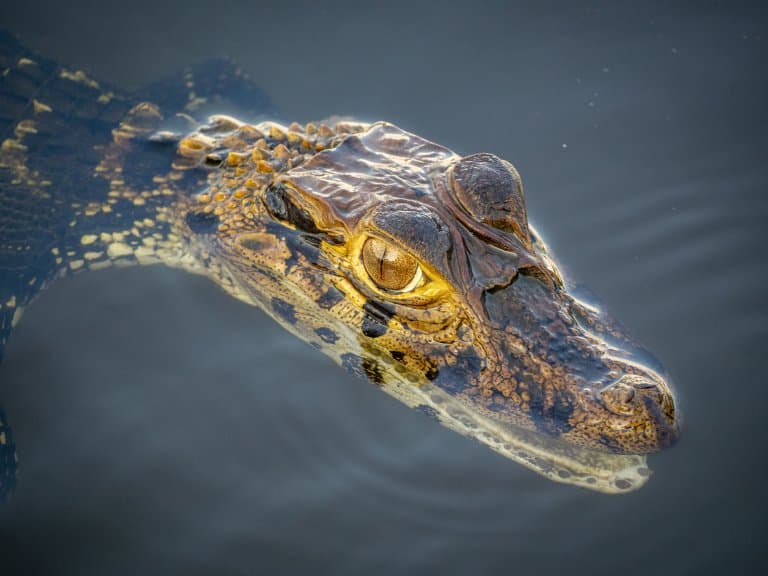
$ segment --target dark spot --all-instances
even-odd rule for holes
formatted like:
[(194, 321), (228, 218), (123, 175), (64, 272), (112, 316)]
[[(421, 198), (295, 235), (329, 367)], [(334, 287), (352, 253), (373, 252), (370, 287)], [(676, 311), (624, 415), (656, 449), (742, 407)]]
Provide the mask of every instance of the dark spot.
[(553, 405), (549, 411), (549, 416), (553, 428), (559, 433), (563, 434), (571, 430), (573, 426), (569, 421), (574, 411), (574, 406), (571, 398), (566, 393), (556, 393)]
[(627, 480), (623, 479), (619, 479), (614, 482), (614, 483), (617, 488), (622, 490), (626, 490), (632, 487), (632, 483)]
[(425, 373), (425, 377), (430, 381), (433, 381), (438, 376), (439, 372), (438, 368), (434, 365), (430, 365), (430, 366)]
[(571, 398), (561, 390), (554, 390), (554, 401), (551, 407), (545, 408), (546, 400), (546, 392), (543, 386), (533, 378), (524, 380), (530, 395), (530, 414), (536, 426), (540, 431), (553, 436), (558, 436), (567, 432), (573, 427), (569, 420), (574, 410)]
[(288, 323), (292, 324), (296, 323), (295, 307), (291, 304), (275, 296), (271, 301), (272, 308), (277, 315)]
[(416, 411), (417, 410), (432, 420), (439, 422), (439, 415), (437, 411), (432, 407), (425, 404), (421, 404), (416, 407)]
[(364, 358), (362, 362), (362, 366), (365, 373), (369, 380), (377, 384), (383, 384), (384, 380), (380, 365), (378, 363), (375, 359), (371, 358)]
[(349, 373), (360, 378), (365, 378), (365, 373), (362, 368), (362, 360), (358, 355), (351, 353), (346, 353), (341, 356), (341, 366)]
[(360, 378), (367, 379), (377, 384), (383, 384), (383, 377), (380, 366), (376, 360), (372, 358), (364, 358), (352, 353), (346, 353), (341, 356), (342, 366), (346, 371)]
[(567, 470), (563, 469), (559, 469), (561, 470), (558, 470), (558, 476), (561, 478), (566, 479), (571, 477), (571, 473)]
[(338, 341), (339, 337), (337, 333), (330, 329), (325, 327), (322, 327), (315, 329), (315, 333), (326, 343), (333, 344)]
[(339, 302), (344, 299), (344, 294), (339, 290), (332, 285), (327, 291), (318, 298), (317, 303), (320, 308), (325, 309), (329, 309)]
[(206, 155), (204, 162), (206, 166), (212, 167), (216, 167), (220, 166), (223, 162), (223, 157), (220, 155), (215, 153), (211, 153)]
[(637, 469), (637, 471), (639, 475), (645, 477), (649, 477), (651, 474), (651, 470), (646, 467), (642, 467)]
[(381, 337), (388, 329), (388, 323), (393, 314), (373, 302), (369, 301), (363, 306), (364, 316), (362, 326), (362, 331), (364, 335), (373, 338)]
[(507, 400), (502, 394), (497, 391), (493, 391), (490, 402), (485, 406), (490, 410), (494, 412), (502, 412), (506, 410), (507, 406)]
[(614, 439), (608, 436), (604, 435), (600, 435), (598, 439), (598, 443), (607, 448), (611, 451), (617, 453), (622, 451), (622, 445)]
[(255, 237), (244, 236), (246, 237), (241, 237), (238, 241), (241, 246), (246, 249), (255, 252), (260, 252), (268, 247), (267, 243), (263, 241), (260, 237)]
[(402, 362), (405, 356), (405, 353), (401, 351), (395, 350), (391, 350), (390, 353), (393, 359), (394, 359), (399, 362)]
[(305, 210), (297, 205), (291, 197), (291, 194), (283, 184), (270, 185), (265, 192), (264, 198), (264, 202), (269, 213), (276, 219), (288, 223), (305, 232), (314, 233), (320, 232), (315, 223), (311, 215)]
[[(285, 265), (286, 271), (292, 270), (296, 267), (299, 262), (296, 250), (290, 249), (288, 257), (285, 260)], [(286, 245), (293, 248), (288, 241)]]
[(191, 231), (197, 234), (208, 234), (214, 232), (217, 228), (220, 221), (218, 216), (212, 213), (198, 212), (193, 211), (188, 213), (186, 217), (187, 224)]
[(484, 362), (471, 348), (462, 351), (457, 354), (455, 363), (452, 365), (447, 365), (443, 366), (439, 373), (440, 378), (435, 383), (448, 393), (455, 394), (460, 393), (469, 387), (472, 380), (484, 370)]

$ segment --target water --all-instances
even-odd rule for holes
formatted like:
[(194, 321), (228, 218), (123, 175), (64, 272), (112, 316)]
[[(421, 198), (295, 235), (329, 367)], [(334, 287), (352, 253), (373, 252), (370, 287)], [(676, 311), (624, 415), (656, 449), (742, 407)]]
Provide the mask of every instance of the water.
[(487, 150), (514, 161), (524, 177), (529, 213), (568, 270), (590, 287), (640, 340), (657, 353), (674, 379), (686, 418), (681, 444), (649, 460), (655, 472), (645, 489), (616, 498), (554, 484), (439, 426), (343, 373), (324, 357), (277, 328), (263, 314), (229, 298), (205, 280), (162, 269), (112, 270), (67, 280), (41, 296), (21, 322), (0, 369), (0, 391), (15, 428), (23, 468), (17, 498), (0, 513), (0, 568), (3, 574), (407, 574), (749, 574), (765, 563), (765, 467), (766, 237), (766, 11), (748, 4), (726, 4), (544, 3), (538, 8), (499, 2), (438, 8), (390, 4), (377, 10), (369, 6), (184, 2), (180, 4), (37, 1), (5, 6), (0, 24), (20, 33), (33, 48), (125, 87), (137, 86), (199, 59), (229, 53), (257, 78), (288, 118), (303, 121), (339, 114), (390, 120), (465, 153)]

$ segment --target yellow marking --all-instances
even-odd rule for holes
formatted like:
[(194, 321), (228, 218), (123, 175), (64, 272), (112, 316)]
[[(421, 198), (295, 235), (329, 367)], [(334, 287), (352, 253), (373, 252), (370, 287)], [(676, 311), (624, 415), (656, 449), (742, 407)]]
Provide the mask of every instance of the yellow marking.
[(146, 218), (143, 220), (143, 224), (148, 227), (153, 227), (155, 222), (148, 218)]
[(238, 166), (244, 162), (247, 158), (247, 155), (242, 153), (230, 152), (227, 156), (226, 162), (230, 166)]
[(28, 66), (36, 66), (37, 64), (36, 62), (30, 59), (23, 57), (18, 60), (17, 66), (21, 68), (21, 67)]
[(258, 148), (254, 148), (252, 152), (251, 153), (251, 158), (254, 162), (258, 162), (260, 160), (266, 160), (267, 157), (265, 153), (263, 152)]
[(89, 245), (94, 243), (98, 238), (98, 236), (94, 234), (86, 234), (81, 237), (81, 244), (84, 245)]
[(290, 158), (291, 154), (286, 146), (282, 144), (278, 144), (273, 151), (273, 157), (280, 159), (285, 159)]
[(112, 212), (112, 208), (108, 205), (104, 205), (102, 208), (102, 212), (107, 213), (108, 213)]
[(177, 149), (178, 154), (184, 157), (190, 157), (197, 158), (203, 155), (204, 153), (213, 148), (215, 141), (211, 138), (198, 134), (182, 139), (179, 143)]
[(37, 133), (34, 120), (26, 119), (19, 122), (14, 130), (14, 134), (15, 134), (17, 138), (21, 139), (24, 135)]
[(119, 242), (113, 242), (108, 246), (107, 253), (109, 257), (113, 259), (133, 254), (133, 249), (125, 243)]
[(100, 235), (100, 240), (105, 243), (108, 243), (112, 241), (112, 236), (110, 233), (106, 233), (102, 232)]
[(116, 232), (112, 234), (112, 238), (114, 242), (120, 243), (124, 241), (125, 237), (125, 233), (122, 233)]
[(52, 108), (48, 105), (40, 101), (33, 99), (33, 105), (34, 113), (37, 114), (44, 113), (48, 113), (52, 112)]
[(259, 160), (256, 166), (258, 171), (262, 173), (270, 173), (274, 171), (273, 167), (270, 164), (263, 160)]
[(11, 326), (14, 327), (17, 325), (21, 318), (23, 313), (23, 309), (18, 307), (15, 311), (11, 321)]
[(14, 308), (16, 305), (16, 299), (15, 294), (13, 297), (12, 295), (6, 303), (6, 306), (10, 308)]
[(277, 140), (281, 140), (285, 139), (286, 135), (279, 127), (273, 125), (270, 127), (269, 134), (270, 138)]
[(133, 203), (134, 205), (139, 206), (145, 205), (146, 203), (145, 199), (141, 197), (136, 197), (135, 199), (134, 197)]
[(2, 150), (9, 151), (14, 151), (23, 152), (27, 151), (27, 147), (22, 144), (16, 139), (7, 139), (3, 141), (1, 146)]
[(102, 252), (86, 252), (84, 255), (84, 259), (88, 261), (92, 261), (98, 259), (102, 257), (104, 253)]
[(60, 73), (60, 77), (74, 82), (81, 83), (89, 87), (94, 89), (98, 89), (100, 85), (96, 81), (89, 78), (87, 76), (82, 70), (78, 70), (74, 72), (70, 71), (66, 69), (62, 69)]
[(55, 261), (57, 265), (61, 265), (63, 263), (63, 259), (61, 257), (57, 257), (55, 260)]
[(201, 203), (207, 203), (211, 201), (211, 195), (208, 193), (202, 193), (198, 195), (198, 201)]
[(110, 267), (112, 263), (108, 260), (104, 260), (100, 261), (94, 262), (89, 263), (89, 269), (92, 270), (99, 270), (104, 269)]
[(136, 258), (140, 264), (146, 263), (150, 261), (155, 258), (155, 253), (154, 249), (148, 246), (140, 246), (135, 249), (134, 254)]
[(84, 260), (75, 260), (71, 262), (70, 263), (70, 269), (74, 271), (74, 270), (78, 270), (84, 266)]
[(221, 202), (225, 200), (229, 197), (226, 193), (219, 191), (221, 192), (217, 192), (213, 199), (217, 202)]
[(109, 103), (114, 97), (114, 93), (110, 91), (106, 93), (102, 93), (97, 100), (98, 103), (105, 104)]
[(288, 133), (287, 138), (290, 144), (296, 144), (302, 140), (302, 138), (301, 134), (292, 131)]
[(60, 254), (60, 251), (58, 247), (55, 247), (51, 249), (51, 253), (55, 256), (56, 256)]
[(5, 432), (0, 432), (0, 445), (5, 445), (6, 443), (6, 436)]
[(207, 102), (207, 99), (202, 97), (195, 97), (193, 92), (190, 95), (190, 99), (188, 103), (184, 108), (191, 111), (196, 109)]
[(141, 241), (146, 245), (152, 247), (156, 245), (156, 241), (155, 238), (151, 237), (146, 237)]

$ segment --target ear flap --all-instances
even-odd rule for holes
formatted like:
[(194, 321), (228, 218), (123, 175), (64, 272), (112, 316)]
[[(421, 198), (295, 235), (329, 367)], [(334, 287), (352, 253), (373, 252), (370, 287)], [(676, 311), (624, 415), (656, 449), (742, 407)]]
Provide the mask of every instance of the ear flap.
[(531, 245), (521, 180), (519, 175), (512, 165), (489, 153), (478, 153), (460, 159), (451, 169), (450, 182), (454, 195), (463, 208), (478, 221), (489, 226), (515, 234), (527, 246)]

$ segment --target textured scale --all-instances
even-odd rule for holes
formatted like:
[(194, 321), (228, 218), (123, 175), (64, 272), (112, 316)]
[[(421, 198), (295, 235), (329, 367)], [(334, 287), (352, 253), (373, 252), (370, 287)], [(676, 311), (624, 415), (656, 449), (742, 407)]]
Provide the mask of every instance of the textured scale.
[[(11, 35), (0, 32), (0, 354), (24, 307), (57, 277), (112, 265), (164, 264), (208, 276), (229, 293), (264, 310), (295, 335), (309, 342), (348, 370), (445, 425), (554, 480), (607, 492), (625, 492), (643, 485), (649, 474), (644, 455), (672, 444), (679, 428), (673, 397), (663, 376), (641, 362), (641, 352), (603, 312), (576, 299), (541, 239), (528, 223), (520, 177), (511, 164), (487, 153), (464, 157), (390, 124), (343, 121), (286, 125), (266, 119), (271, 111), (263, 94), (227, 62), (209, 63), (127, 97), (77, 70), (66, 69), (25, 51)], [(0, 411), (0, 493), (10, 491), (15, 480), (15, 446), (5, 415)]]

